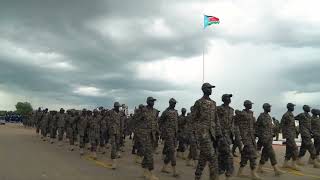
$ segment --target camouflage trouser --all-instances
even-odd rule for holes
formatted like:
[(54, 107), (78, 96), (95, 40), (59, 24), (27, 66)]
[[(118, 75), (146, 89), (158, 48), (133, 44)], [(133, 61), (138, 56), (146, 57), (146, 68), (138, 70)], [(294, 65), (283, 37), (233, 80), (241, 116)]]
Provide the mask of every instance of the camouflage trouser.
[(38, 122), (35, 124), (36, 128), (36, 133), (39, 134), (41, 128), (41, 124), (42, 123)]
[(98, 132), (91, 130), (91, 132), (89, 134), (89, 139), (91, 146), (91, 150), (92, 152), (96, 152), (97, 148), (97, 146), (99, 143), (100, 138), (100, 134)]
[(56, 137), (57, 128), (55, 127), (50, 127), (50, 138), (55, 139)]
[(210, 177), (213, 177), (211, 178), (218, 176), (218, 167), (217, 156), (216, 151), (213, 146), (213, 142), (211, 138), (208, 136), (200, 136), (199, 139), (199, 146), (200, 152), (199, 159), (195, 173), (195, 179), (200, 179), (203, 171), (208, 161), (209, 163), (209, 167)]
[(173, 134), (173, 136), (167, 135), (167, 137), (165, 137), (165, 141), (164, 143), (166, 148), (165, 153), (164, 163), (167, 164), (171, 162), (172, 167), (173, 166), (176, 166), (176, 159), (175, 152), (176, 142), (176, 138)]
[(231, 139), (227, 137), (225, 137), (224, 140), (219, 141), (218, 145), (218, 149), (219, 155), (218, 154), (219, 168), (219, 174), (221, 174), (225, 173), (226, 176), (229, 177), (233, 174), (234, 170), (233, 161), (233, 156), (230, 149), (231, 141)]
[(279, 132), (276, 132), (275, 135), (276, 141), (280, 140), (279, 139)]
[(100, 147), (104, 147), (107, 143), (108, 145), (109, 138), (109, 134), (107, 130), (101, 130), (100, 135)]
[(197, 147), (197, 142), (196, 137), (194, 132), (191, 132), (188, 136), (189, 151), (188, 158), (188, 159), (192, 160), (190, 159), (194, 160), (198, 160)]
[(178, 138), (178, 142), (179, 142), (177, 150), (179, 152), (185, 152), (187, 147), (187, 141), (185, 133), (179, 133)]
[(142, 168), (150, 170), (150, 171), (154, 169), (154, 161), (153, 157), (154, 147), (154, 138), (151, 133), (149, 134), (141, 135), (141, 142), (143, 145), (143, 155), (144, 157), (142, 163)]
[(303, 157), (306, 153), (307, 149), (308, 150), (310, 154), (310, 158), (313, 159), (317, 158), (316, 157), (316, 150), (314, 145), (310, 137), (302, 137), (302, 142), (299, 153), (299, 158)]
[(318, 156), (320, 152), (320, 136), (315, 136), (314, 139), (314, 144), (316, 151), (316, 155)]
[(237, 148), (238, 148), (240, 153), (241, 153), (242, 149), (242, 143), (240, 137), (241, 136), (236, 134), (235, 137), (232, 148), (232, 153), (235, 153), (236, 149)]
[(42, 125), (41, 130), (41, 134), (43, 137), (47, 137), (48, 132), (49, 128), (45, 125)]
[(69, 141), (70, 145), (74, 145), (74, 142), (77, 141), (77, 134), (76, 130), (71, 127), (70, 126), (67, 130), (67, 132), (69, 135)]
[(66, 138), (69, 139), (70, 139), (70, 132), (68, 130), (70, 127), (71, 129), (70, 124), (67, 124), (67, 126), (66, 124), (64, 128), (66, 132)]
[(266, 161), (270, 158), (271, 165), (273, 166), (277, 164), (277, 162), (274, 150), (272, 146), (273, 138), (269, 139), (271, 140), (263, 140), (261, 141), (263, 149), (262, 148), (262, 152), (260, 162), (261, 165), (264, 165)]
[(120, 135), (118, 134), (112, 134), (114, 135), (110, 135), (110, 142), (112, 147), (111, 148), (111, 159), (116, 159), (117, 157), (117, 152), (119, 152), (120, 144)]
[(295, 137), (291, 137), (293, 138), (286, 138), (286, 149), (285, 160), (288, 160), (288, 162), (291, 158), (294, 161), (296, 161), (298, 156), (298, 148), (295, 141)]
[(139, 134), (134, 134), (134, 140), (133, 151), (137, 150), (137, 155), (141, 157), (143, 156), (143, 148), (142, 148), (143, 146), (141, 140), (141, 138)]
[(83, 132), (85, 133), (80, 133), (80, 138), (79, 142), (80, 144), (80, 148), (84, 148), (86, 143), (90, 142), (89, 141), (88, 137), (87, 132)]
[(253, 142), (252, 144), (248, 144), (244, 145), (243, 149), (241, 153), (241, 160), (240, 165), (241, 167), (245, 167), (247, 163), (247, 161), (250, 161), (250, 167), (252, 170), (256, 168), (256, 163), (257, 155), (256, 146)]
[(64, 127), (58, 127), (58, 140), (61, 141), (63, 140), (64, 132)]

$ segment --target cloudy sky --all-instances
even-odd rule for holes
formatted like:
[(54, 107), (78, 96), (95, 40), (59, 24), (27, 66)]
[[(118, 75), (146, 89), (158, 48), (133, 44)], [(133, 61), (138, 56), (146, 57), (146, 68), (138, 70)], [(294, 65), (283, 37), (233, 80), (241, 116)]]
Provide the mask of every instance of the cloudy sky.
[[(273, 105), (274, 115), (279, 116), (284, 112), (286, 103), (290, 102), (297, 103), (300, 112), (301, 105), (306, 104), (320, 108), (320, 14), (318, 10), (320, 3), (316, 0), (303, 1), (299, 0), (144, 0), (108, 0), (102, 1), (74, 0), (59, 1), (47, 0), (3, 0), (0, 5), (0, 109), (12, 110), (17, 101), (29, 101), (34, 107), (65, 108), (93, 108), (99, 106), (111, 107), (114, 101), (127, 104), (131, 110), (137, 104), (144, 103), (147, 96), (153, 96), (158, 99), (155, 107), (162, 111), (167, 105), (169, 98), (174, 97), (178, 100), (177, 108), (190, 107), (202, 94), (200, 89), (202, 82), (202, 53), (205, 46), (205, 80), (217, 86), (213, 93), (213, 99), (220, 105), (222, 93), (234, 93), (232, 107), (241, 108), (244, 100), (249, 99), (255, 103), (254, 110), (257, 114), (261, 112), (262, 103), (268, 102)], [(221, 23), (203, 30), (203, 14), (213, 15), (220, 18)]]

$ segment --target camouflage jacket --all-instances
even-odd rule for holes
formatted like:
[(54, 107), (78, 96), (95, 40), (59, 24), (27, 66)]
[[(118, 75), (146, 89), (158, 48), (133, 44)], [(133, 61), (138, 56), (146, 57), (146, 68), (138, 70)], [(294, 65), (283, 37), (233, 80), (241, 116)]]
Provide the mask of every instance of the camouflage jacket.
[(234, 115), (233, 118), (232, 122), (233, 120), (233, 130), (234, 136), (235, 136), (239, 137), (240, 135), (239, 122), (241, 118), (240, 116), (236, 115)]
[(89, 126), (88, 124), (90, 135), (92, 137), (99, 138), (100, 136), (100, 124), (101, 116), (99, 115), (95, 115), (97, 116), (90, 116), (90, 120), (88, 122)]
[(296, 133), (295, 118), (292, 112), (288, 111), (282, 116), (281, 122), (282, 124), (282, 130), (283, 138), (294, 138), (296, 137)]
[(217, 110), (220, 123), (222, 134), (225, 136), (230, 137), (231, 134), (233, 134), (233, 123), (234, 109), (228, 106), (222, 105), (220, 106), (218, 106)]
[(244, 145), (249, 145), (256, 144), (255, 141), (255, 121), (256, 121), (254, 116), (253, 115), (253, 111), (249, 110), (250, 111), (243, 110), (241, 113), (241, 115), (239, 121), (239, 128), (240, 132), (241, 140)]
[(67, 117), (65, 113), (58, 113), (57, 115), (58, 119), (57, 122), (57, 126), (58, 128), (62, 128), (65, 127), (66, 119)]
[(41, 123), (42, 128), (48, 128), (49, 124), (49, 115), (50, 117), (49, 113), (43, 113), (42, 120), (40, 121)]
[(273, 130), (274, 128), (274, 133), (280, 133), (281, 129), (281, 126), (279, 121), (278, 120), (276, 120), (272, 122), (275, 124), (273, 124), (274, 126)]
[(178, 132), (182, 134), (186, 134), (187, 128), (187, 116), (180, 115), (178, 118)]
[(309, 113), (301, 113), (297, 115), (295, 119), (297, 119), (299, 122), (299, 131), (301, 135), (301, 137), (306, 137), (311, 138), (312, 134), (311, 129), (311, 117)]
[(256, 124), (256, 133), (260, 140), (265, 141), (272, 140), (273, 138), (274, 133), (273, 130), (273, 125), (271, 116), (267, 113), (263, 112), (265, 113), (261, 113), (258, 118)]
[(168, 137), (175, 137), (177, 136), (178, 128), (178, 113), (176, 110), (167, 108), (162, 114), (160, 118), (160, 123), (158, 124), (162, 124), (161, 130), (163, 138)]
[(311, 123), (311, 129), (314, 136), (319, 137), (320, 137), (320, 118), (315, 116), (312, 116)]
[(218, 118), (217, 111), (216, 102), (210, 99), (205, 99), (207, 98), (203, 97), (202, 98), (196, 101), (193, 107), (193, 110), (192, 117), (196, 122), (196, 134), (197, 132), (199, 138), (201, 137), (203, 138), (211, 136), (213, 139), (217, 136), (221, 136), (222, 135), (220, 127), (219, 119)]
[(44, 115), (44, 113), (40, 111), (41, 112), (38, 111), (34, 114), (36, 114), (35, 117), (35, 123), (38, 124), (40, 123)]
[(115, 110), (111, 110), (109, 113), (108, 118), (108, 123), (109, 133), (110, 135), (114, 135), (115, 134), (120, 135), (121, 131), (122, 133), (121, 125), (123, 124), (121, 124), (123, 117), (123, 113), (121, 111), (117, 112)]
[(143, 121), (140, 128), (140, 133), (146, 134), (150, 134), (151, 133), (154, 137), (155, 139), (155, 135), (157, 131), (158, 125), (157, 126), (158, 116), (158, 112), (155, 108), (151, 108), (145, 107), (142, 109), (141, 116), (141, 121)]
[(80, 136), (84, 136), (87, 131), (88, 125), (88, 119), (87, 115), (81, 115), (78, 122), (78, 125), (77, 125)]
[(52, 128), (57, 128), (57, 115), (55, 114), (56, 115), (50, 114), (49, 117), (48, 122), (49, 120), (49, 127)]

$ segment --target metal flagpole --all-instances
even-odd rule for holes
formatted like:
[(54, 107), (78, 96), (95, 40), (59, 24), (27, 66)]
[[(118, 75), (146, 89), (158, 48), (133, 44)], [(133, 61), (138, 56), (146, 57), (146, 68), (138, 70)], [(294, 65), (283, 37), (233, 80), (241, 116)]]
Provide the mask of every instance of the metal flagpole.
[(203, 32), (203, 65), (202, 69), (203, 73), (203, 78), (202, 83), (204, 83), (205, 73), (205, 59), (204, 55), (205, 51), (204, 53), (205, 49), (204, 51), (205, 47), (205, 38), (204, 34), (205, 30), (204, 32), (205, 28), (205, 27), (204, 25)]

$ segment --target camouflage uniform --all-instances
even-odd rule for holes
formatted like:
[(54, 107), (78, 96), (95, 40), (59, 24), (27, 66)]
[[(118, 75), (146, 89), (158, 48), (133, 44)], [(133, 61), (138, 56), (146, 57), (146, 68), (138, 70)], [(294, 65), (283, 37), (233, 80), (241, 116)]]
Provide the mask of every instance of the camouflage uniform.
[(314, 141), (314, 145), (316, 150), (316, 155), (319, 156), (320, 148), (320, 118), (318, 117), (319, 113), (319, 110), (316, 111), (317, 115), (312, 116), (311, 123), (311, 130), (313, 134)]
[(38, 110), (35, 115), (35, 119), (36, 133), (39, 134), (41, 127), (41, 123), (44, 113), (40, 110)]
[(240, 153), (242, 152), (242, 145), (239, 126), (240, 117), (237, 113), (238, 112), (239, 112), (237, 109), (235, 116), (233, 118), (233, 125), (234, 139), (232, 149), (232, 153), (235, 154), (236, 148), (238, 148)]
[(302, 158), (305, 154), (307, 150), (309, 151), (311, 159), (315, 159), (316, 157), (316, 151), (313, 143), (312, 142), (311, 122), (311, 117), (309, 113), (303, 112), (305, 113), (299, 113), (301, 114), (297, 115), (295, 119), (299, 120), (299, 130), (301, 135), (302, 141), (302, 142), (299, 153), (299, 158)]
[(100, 147), (104, 148), (107, 143), (108, 145), (109, 136), (108, 129), (108, 125), (109, 111), (105, 110), (101, 112), (102, 117), (100, 123)]
[(89, 118), (87, 114), (87, 111), (85, 110), (83, 110), (78, 122), (77, 126), (78, 128), (80, 138), (79, 142), (80, 140), (80, 147), (82, 150), (85, 146), (85, 143), (89, 142), (88, 141), (88, 124)]
[(274, 118), (273, 119), (273, 123), (274, 129), (273, 127), (274, 131), (274, 134), (276, 138), (276, 141), (280, 140), (279, 139), (279, 134), (281, 131), (281, 129), (280, 122)]
[(58, 113), (57, 118), (58, 118), (57, 122), (58, 134), (58, 140), (61, 141), (63, 140), (63, 138), (65, 130), (64, 127), (65, 129), (66, 115), (63, 110), (63, 112), (60, 111), (60, 113)]
[(178, 118), (178, 141), (179, 143), (177, 151), (180, 152), (184, 152), (186, 151), (187, 141), (187, 126), (186, 128), (187, 122), (187, 116), (181, 115)]
[(186, 127), (187, 137), (188, 141), (187, 142), (189, 146), (189, 149), (188, 160), (198, 160), (198, 152), (197, 154), (198, 145), (196, 135), (195, 121), (192, 117), (191, 112), (187, 116), (187, 123)]
[(256, 151), (255, 131), (255, 118), (253, 115), (253, 111), (249, 110), (244, 110), (240, 113), (242, 114), (240, 119), (239, 120), (239, 125), (241, 140), (244, 146), (242, 150), (241, 157), (240, 167), (245, 167), (247, 163), (247, 161), (250, 161), (250, 167), (253, 171), (256, 167), (257, 152)]
[(109, 113), (109, 119), (108, 123), (109, 127), (109, 132), (110, 142), (112, 147), (111, 152), (111, 159), (116, 159), (117, 157), (117, 153), (119, 152), (120, 148), (120, 144), (121, 132), (123, 132), (121, 128), (121, 122), (123, 118), (124, 117), (122, 112), (121, 111), (117, 112), (116, 110), (112, 109)]
[(217, 141), (216, 137), (221, 136), (221, 132), (219, 120), (218, 121), (216, 102), (208, 98), (203, 97), (196, 101), (193, 107), (194, 112), (191, 114), (195, 117), (192, 118), (196, 121), (196, 131), (199, 142), (199, 146), (200, 152), (199, 159), (195, 174), (195, 179), (200, 179), (207, 162), (209, 162), (210, 177), (218, 177), (218, 164), (217, 159), (216, 148), (212, 146)]
[(158, 111), (153, 108), (145, 107), (142, 109), (141, 120), (145, 123), (141, 124), (141, 131), (139, 132), (141, 139), (140, 139), (143, 146), (143, 155), (144, 157), (142, 163), (142, 168), (147, 169), (151, 172), (154, 168), (154, 163), (153, 156), (154, 146), (156, 139), (156, 132), (157, 126), (156, 124)]
[(94, 110), (93, 114), (95, 115), (91, 116), (89, 121), (88, 122), (89, 136), (89, 140), (91, 144), (91, 150), (92, 152), (96, 152), (97, 148), (98, 143), (99, 145), (100, 135), (100, 123), (101, 117), (98, 113), (97, 110)]
[(260, 162), (261, 165), (264, 165), (266, 161), (270, 158), (271, 164), (273, 166), (275, 166), (277, 163), (274, 150), (272, 146), (273, 138), (273, 128), (272, 119), (269, 113), (263, 112), (265, 113), (261, 113), (258, 118), (256, 124), (256, 132), (258, 137), (262, 144), (262, 148), (263, 146)]
[(286, 149), (285, 160), (289, 161), (291, 159), (294, 161), (296, 161), (298, 156), (298, 148), (295, 141), (296, 135), (295, 117), (294, 116), (292, 112), (288, 111), (282, 116), (281, 123), (283, 124), (282, 133), (284, 139), (285, 137), (286, 141)]
[(233, 161), (233, 157), (231, 153), (230, 146), (232, 144), (232, 140), (231, 138), (233, 135), (233, 121), (234, 109), (229, 106), (227, 106), (223, 104), (217, 108), (217, 111), (220, 123), (222, 134), (224, 141), (219, 141), (218, 147), (219, 157), (218, 155), (219, 167), (219, 174), (221, 174), (225, 173), (226, 176), (229, 177), (233, 174), (234, 170)]
[(51, 143), (53, 143), (53, 139), (57, 138), (56, 137), (57, 127), (57, 112), (54, 112), (50, 117), (49, 125), (50, 133), (50, 137), (52, 141)]
[(137, 154), (140, 158), (141, 157), (143, 156), (143, 152), (142, 137), (143, 135), (141, 131), (142, 131), (142, 127), (144, 126), (144, 122), (142, 118), (142, 109), (144, 107), (142, 107), (138, 109), (137, 109), (134, 114), (133, 117), (133, 122), (134, 139), (134, 149), (137, 149)]
[(162, 131), (162, 133), (165, 143), (166, 150), (165, 151), (166, 155), (164, 161), (165, 164), (168, 164), (170, 161), (172, 166), (176, 166), (176, 162), (175, 151), (177, 138), (178, 126), (178, 112), (174, 109), (167, 108), (162, 114), (160, 118), (160, 121), (163, 126)]
[(41, 120), (41, 134), (43, 138), (46, 138), (48, 133), (49, 127), (48, 129), (49, 115), (50, 117), (49, 113), (45, 112), (43, 115), (43, 118)]
[(77, 129), (78, 129), (77, 127), (78, 121), (80, 117), (79, 116), (79, 112), (74, 111), (70, 111), (69, 118), (69, 125), (67, 131), (69, 135), (69, 142), (71, 146), (75, 144), (73, 143), (77, 141), (78, 132)]

